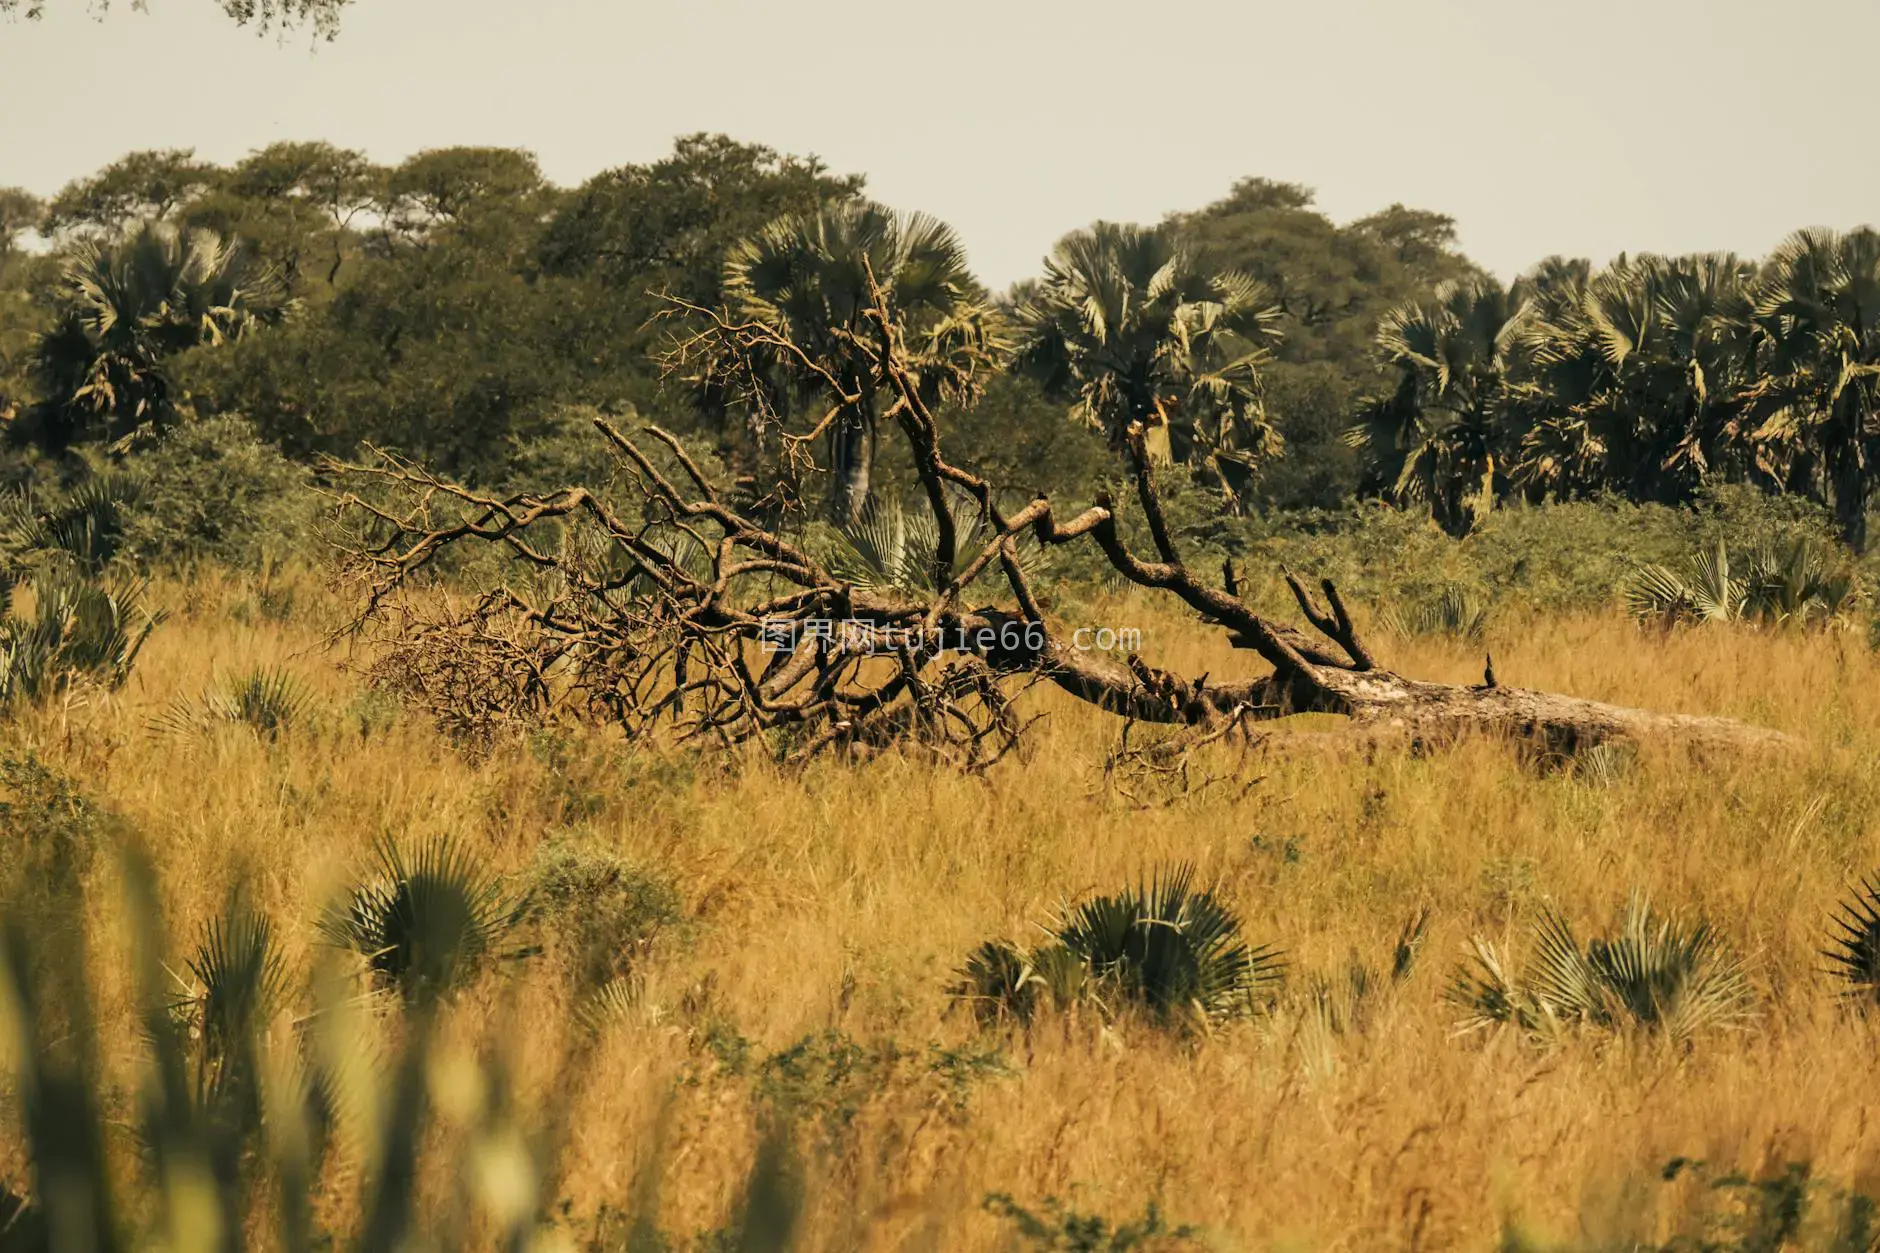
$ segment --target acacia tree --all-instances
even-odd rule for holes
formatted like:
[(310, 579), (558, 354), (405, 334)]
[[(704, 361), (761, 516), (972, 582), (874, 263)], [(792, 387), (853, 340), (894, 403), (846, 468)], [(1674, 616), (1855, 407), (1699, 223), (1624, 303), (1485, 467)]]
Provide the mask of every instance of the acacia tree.
[(1102, 223), (1064, 238), (1046, 261), (1045, 276), (1024, 302), (1019, 313), (1026, 330), (1022, 359), (1054, 392), (1074, 398), (1073, 415), (1102, 431), (1136, 474), (1157, 462), (1187, 465), (1238, 502), (1263, 462), (1279, 452), (1280, 440), (1262, 408), (1259, 370), (1279, 336), (1280, 308), (1264, 285), (1237, 271), (1213, 271), (1199, 254), (1165, 230)]
[[(603, 416), (594, 425), (618, 460), (614, 485), (501, 495), (476, 491), (393, 455), (342, 470), (361, 486), (343, 500), (357, 527), (348, 546), (363, 596), (355, 628), (379, 635), (382, 673), (457, 721), (582, 715), (614, 718), (636, 735), (666, 724), (681, 737), (767, 745), (783, 760), (914, 743), (981, 770), (1021, 740), (1025, 724), (1012, 703), (1019, 688), (1039, 680), (1129, 720), (1179, 725), (1191, 744), (1298, 712), (1325, 712), (1437, 739), (1482, 730), (1567, 753), (1619, 736), (1676, 735), (1711, 746), (1768, 743), (1781, 737), (1727, 720), (1651, 713), (1486, 682), (1475, 688), (1420, 682), (1383, 668), (1329, 579), (1317, 596), (1289, 575), (1286, 581), (1315, 636), (1268, 617), (1189, 568), (1165, 528), (1152, 528), (1153, 557), (1131, 550), (1107, 497), (1065, 519), (1045, 496), (1008, 509), (991, 483), (948, 460), (905, 328), (883, 287), (874, 284), (852, 345), (887, 388), (879, 419), (903, 438), (931, 509), (934, 577), (926, 593), (861, 585), (838, 576), (813, 550), (754, 520), (662, 429), (629, 435)], [(1266, 663), (1266, 671), (1230, 681), (1174, 674), (1133, 655), (1123, 662), (1077, 647), (1075, 634), (1053, 623), (1017, 549), (1022, 538), (1048, 546), (1091, 543), (1124, 581), (1174, 598)], [(818, 377), (838, 408), (858, 399), (814, 352), (774, 322), (711, 313), (705, 332), (724, 356), (791, 361)], [(518, 576), (465, 597), (423, 585), (442, 555), (485, 543), (513, 560)], [(1138, 460), (1130, 474), (1145, 513), (1161, 511), (1152, 472)], [(971, 501), (977, 535), (965, 546), (953, 498)], [(981, 575), (1003, 583), (995, 603), (969, 603), (985, 594)], [(819, 439), (815, 427), (785, 439)]]

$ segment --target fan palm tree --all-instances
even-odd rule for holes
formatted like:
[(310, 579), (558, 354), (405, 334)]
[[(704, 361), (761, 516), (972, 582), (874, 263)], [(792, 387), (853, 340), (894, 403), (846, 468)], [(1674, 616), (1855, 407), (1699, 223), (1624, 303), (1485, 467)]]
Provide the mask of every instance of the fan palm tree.
[(1489, 277), (1440, 285), (1431, 299), (1409, 303), (1387, 313), (1375, 338), (1386, 363), (1398, 373), (1397, 385), (1390, 395), (1366, 405), (1346, 439), (1365, 456), (1374, 485), (1394, 503), (1427, 502), (1432, 518), (1451, 535), (1465, 536), (1492, 507), (1513, 439), (1510, 420), (1515, 395), (1511, 376), (1528, 300), (1521, 287), (1505, 288)]
[(1771, 464), (1788, 471), (1788, 482), (1809, 488), (1830, 502), (1841, 534), (1855, 550), (1864, 550), (1872, 468), (1880, 458), (1880, 231), (1863, 228), (1843, 234), (1821, 229), (1800, 231), (1781, 246), (1768, 263), (1754, 294), (1754, 316), (1765, 347), (1760, 377), (1748, 390), (1746, 400), (1759, 423), (1753, 437)]
[(1113, 448), (1145, 466), (1156, 459), (1188, 465), (1238, 500), (1263, 461), (1278, 453), (1282, 442), (1263, 411), (1259, 371), (1279, 337), (1280, 306), (1266, 286), (1240, 272), (1212, 270), (1201, 255), (1162, 230), (1102, 223), (1064, 238), (1046, 261), (1046, 276), (1023, 300), (1024, 360), (1051, 388), (1075, 397), (1074, 415), (1106, 433)]
[(238, 247), (208, 232), (180, 233), (165, 225), (148, 222), (119, 242), (81, 240), (63, 269), (58, 320), (36, 345), (35, 364), (47, 397), (23, 435), (52, 451), (97, 436), (113, 441), (173, 419), (177, 411), (167, 362), (188, 348), (238, 339), (259, 327), (279, 323), (295, 305), (278, 274), (251, 261)]
[[(906, 345), (923, 398), (930, 403), (973, 399), (989, 365), (1002, 355), (997, 315), (969, 270), (964, 247), (950, 227), (924, 214), (901, 215), (866, 200), (827, 205), (816, 214), (785, 216), (731, 250), (724, 267), (724, 290), (734, 313), (779, 330), (856, 401), (844, 409), (829, 432), (833, 514), (839, 522), (855, 523), (869, 495), (882, 390), (886, 385), (867, 314), (872, 305), (870, 272), (907, 339)], [(813, 369), (779, 362), (776, 367), (785, 388), (813, 396), (822, 381)]]
[(1728, 253), (1679, 258), (1622, 258), (1600, 274), (1535, 292), (1521, 341), (1525, 356), (1521, 393), (1530, 419), (1515, 477), (1540, 494), (1562, 498), (1618, 489), (1635, 499), (1682, 501), (1706, 480), (1729, 472), (1736, 398), (1753, 351), (1747, 285), (1751, 270)]

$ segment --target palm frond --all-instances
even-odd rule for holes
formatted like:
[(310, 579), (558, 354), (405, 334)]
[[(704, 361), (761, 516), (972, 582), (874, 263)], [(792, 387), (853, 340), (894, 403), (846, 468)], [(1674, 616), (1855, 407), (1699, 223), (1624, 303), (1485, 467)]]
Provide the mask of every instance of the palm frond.
[(1829, 971), (1846, 984), (1842, 994), (1850, 1003), (1880, 1004), (1880, 874), (1863, 877), (1838, 907), (1831, 919), (1828, 946), (1821, 954), (1829, 961)]
[(1632, 896), (1616, 934), (1581, 945), (1566, 920), (1551, 908), (1543, 909), (1534, 927), (1527, 969), (1517, 976), (1504, 956), (1481, 938), (1472, 939), (1475, 966), (1459, 971), (1448, 995), (1465, 1010), (1465, 1030), (1506, 1023), (1536, 1037), (1552, 1037), (1568, 1027), (1649, 1031), (1683, 1043), (1706, 1029), (1737, 1024), (1748, 1016), (1751, 991), (1742, 965), (1704, 921), (1689, 923), (1655, 916), (1643, 895)]
[(363, 956), (376, 979), (397, 987), (408, 1000), (442, 997), (471, 979), (517, 921), (517, 906), (505, 898), (500, 882), (462, 844), (446, 836), (425, 841), (410, 858), (389, 838), (380, 843), (374, 874), (321, 917), (320, 930), (328, 943)]

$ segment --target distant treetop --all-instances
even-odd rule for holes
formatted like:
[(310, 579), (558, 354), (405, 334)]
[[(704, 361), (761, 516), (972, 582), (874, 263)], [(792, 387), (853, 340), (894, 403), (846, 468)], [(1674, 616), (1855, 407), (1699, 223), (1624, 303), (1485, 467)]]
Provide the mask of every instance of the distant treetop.
[[(309, 25), (320, 36), (331, 40), (337, 34), (340, 10), (351, 0), (214, 0), (238, 25), (255, 25), (260, 32)], [(0, 0), (0, 16), (22, 16), (35, 20), (42, 16), (49, 0)], [(100, 16), (109, 9), (111, 0), (88, 0), (88, 6)], [(132, 0), (132, 8), (145, 9), (144, 0)]]

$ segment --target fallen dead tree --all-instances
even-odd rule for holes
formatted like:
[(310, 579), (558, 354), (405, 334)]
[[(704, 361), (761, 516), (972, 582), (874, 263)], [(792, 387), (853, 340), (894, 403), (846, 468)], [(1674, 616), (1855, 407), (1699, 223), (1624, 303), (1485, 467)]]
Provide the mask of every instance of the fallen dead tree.
[[(1045, 497), (1003, 509), (992, 483), (946, 460), (932, 409), (887, 303), (878, 292), (867, 330), (849, 345), (892, 399), (878, 421), (907, 442), (931, 519), (932, 557), (922, 591), (860, 585), (759, 519), (766, 503), (738, 508), (671, 433), (650, 426), (629, 434), (603, 416), (594, 425), (619, 462), (621, 491), (572, 486), (551, 493), (489, 494), (447, 480), (387, 452), (342, 470), (355, 482), (342, 503), (357, 523), (344, 547), (363, 594), (354, 626), (381, 640), (380, 670), (473, 732), (554, 714), (611, 718), (637, 734), (664, 723), (682, 738), (712, 737), (728, 745), (761, 742), (781, 760), (913, 744), (981, 770), (1019, 746), (1027, 724), (1014, 701), (1024, 686), (1042, 681), (1128, 721), (1180, 727), (1190, 743), (1298, 713), (1333, 714), (1428, 741), (1482, 733), (1567, 755), (1613, 739), (1674, 738), (1707, 748), (1780, 743), (1780, 734), (1727, 719), (1658, 713), (1495, 684), (1460, 686), (1418, 681), (1381, 667), (1330, 579), (1314, 590), (1286, 575), (1307, 630), (1262, 616), (1238, 596), (1231, 569), (1218, 587), (1184, 563), (1165, 518), (1154, 465), (1135, 431), (1124, 453), (1151, 552), (1131, 549), (1110, 498), (1063, 518)], [(1045, 611), (1021, 556), (1020, 544), (1093, 546), (1128, 583), (1173, 597), (1264, 664), (1258, 673), (1231, 681), (1175, 674), (1133, 654), (1123, 661), (1075, 647)], [(690, 308), (702, 328), (678, 347), (676, 360), (708, 363), (717, 383), (770, 421), (763, 366), (782, 358), (821, 378), (828, 412), (808, 429), (782, 435), (784, 450), (800, 457), (858, 397), (775, 327)], [(473, 597), (446, 597), (420, 587), (447, 552), (494, 545), (522, 572)], [(989, 579), (1001, 587), (995, 604), (966, 604)]]

